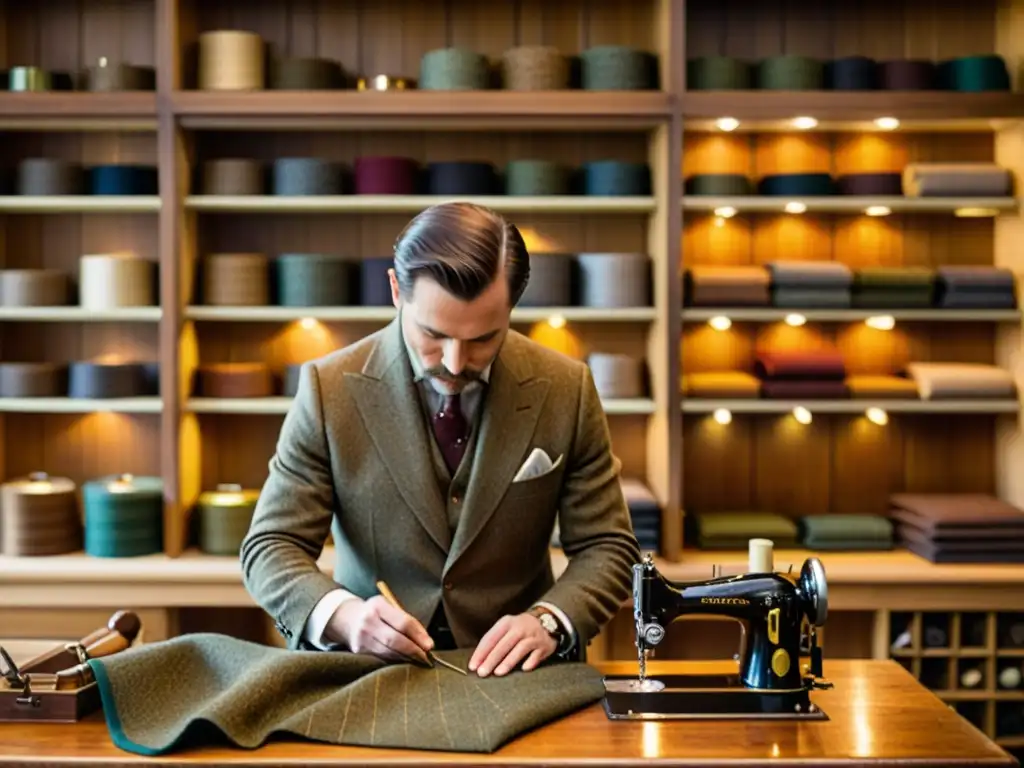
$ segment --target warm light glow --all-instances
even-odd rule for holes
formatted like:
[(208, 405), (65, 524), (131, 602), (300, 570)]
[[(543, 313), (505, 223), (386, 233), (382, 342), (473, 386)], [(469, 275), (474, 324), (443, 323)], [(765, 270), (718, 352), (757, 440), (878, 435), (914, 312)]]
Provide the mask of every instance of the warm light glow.
[(787, 213), (794, 214), (803, 214), (807, 209), (806, 204), (800, 202), (792, 201), (787, 203), (786, 204), (784, 209)]
[(726, 425), (732, 422), (732, 414), (728, 409), (720, 408), (713, 411), (713, 419), (719, 424)]
[(721, 217), (714, 217), (714, 225), (716, 228), (720, 228), (724, 227), (725, 223), (725, 219)]
[(871, 422), (880, 426), (883, 426), (887, 424), (889, 419), (887, 412), (880, 408), (876, 407), (867, 408), (866, 416)]
[(994, 217), (998, 216), (999, 211), (991, 208), (977, 207), (965, 207), (955, 209), (954, 214), (956, 217), (967, 218), (977, 218)]
[(710, 318), (708, 322), (713, 329), (720, 331), (728, 330), (732, 325), (730, 318), (723, 316), (715, 316)]
[(891, 215), (891, 209), (886, 206), (874, 205), (866, 208), (865, 211), (866, 215), (876, 217)]
[(812, 416), (810, 411), (806, 408), (802, 406), (795, 407), (792, 412), (796, 421), (805, 425), (812, 423)]
[(559, 329), (564, 328), (566, 324), (566, 320), (564, 316), (558, 315), (552, 315), (547, 321), (549, 326), (554, 329)]
[(785, 323), (790, 326), (795, 327), (803, 326), (808, 321), (804, 315), (797, 313), (790, 313), (785, 316)]
[(300, 319), (299, 323), (300, 327), (305, 330), (312, 330), (317, 327), (318, 323), (317, 319), (310, 317)]
[(734, 207), (728, 206), (724, 207), (719, 207), (714, 210), (714, 215), (724, 219), (726, 218), (730, 218), (736, 215), (737, 211)]
[(891, 117), (880, 117), (874, 120), (876, 127), (882, 130), (895, 130), (900, 126), (900, 122), (897, 118)]
[(892, 330), (895, 325), (895, 319), (892, 315), (870, 316), (864, 321), (867, 326), (876, 330)]
[(814, 128), (818, 125), (818, 121), (815, 118), (807, 116), (801, 116), (793, 119), (792, 123), (794, 127), (800, 130), (809, 130)]
[(724, 117), (718, 119), (716, 122), (716, 126), (723, 131), (730, 132), (736, 130), (740, 124), (737, 119), (730, 117)]

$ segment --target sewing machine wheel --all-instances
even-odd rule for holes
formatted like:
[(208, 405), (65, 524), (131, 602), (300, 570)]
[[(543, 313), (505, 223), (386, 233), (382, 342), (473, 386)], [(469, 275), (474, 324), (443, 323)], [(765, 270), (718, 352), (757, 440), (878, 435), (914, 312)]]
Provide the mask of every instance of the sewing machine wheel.
[(802, 567), (799, 582), (800, 589), (808, 603), (808, 619), (815, 627), (821, 627), (825, 625), (828, 612), (828, 588), (824, 568), (821, 562), (818, 558), (813, 557), (806, 559)]

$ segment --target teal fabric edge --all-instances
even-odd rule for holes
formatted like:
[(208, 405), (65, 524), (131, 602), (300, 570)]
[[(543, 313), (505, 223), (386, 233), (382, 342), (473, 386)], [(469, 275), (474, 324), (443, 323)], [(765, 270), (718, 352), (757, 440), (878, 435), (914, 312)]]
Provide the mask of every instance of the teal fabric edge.
[(150, 757), (160, 755), (168, 751), (170, 747), (161, 750), (137, 744), (126, 736), (118, 713), (116, 709), (114, 697), (110, 682), (103, 665), (98, 659), (92, 659), (87, 662), (93, 674), (99, 689), (102, 709), (107, 727), (115, 746), (123, 750)]

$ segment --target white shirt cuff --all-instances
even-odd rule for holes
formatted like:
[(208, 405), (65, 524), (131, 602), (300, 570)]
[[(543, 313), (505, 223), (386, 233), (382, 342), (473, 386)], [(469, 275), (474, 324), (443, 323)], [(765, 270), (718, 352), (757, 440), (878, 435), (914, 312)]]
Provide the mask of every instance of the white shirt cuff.
[(309, 616), (304, 629), (303, 636), (306, 641), (320, 650), (328, 651), (341, 649), (343, 645), (336, 643), (331, 643), (325, 640), (324, 633), (330, 620), (341, 604), (347, 600), (358, 596), (346, 590), (340, 588), (330, 591), (320, 599)]
[(552, 612), (560, 622), (571, 639), (570, 643), (567, 650), (571, 650), (576, 647), (577, 639), (574, 627), (566, 614), (556, 606), (550, 603), (544, 601), (536, 603), (536, 606), (545, 608)]

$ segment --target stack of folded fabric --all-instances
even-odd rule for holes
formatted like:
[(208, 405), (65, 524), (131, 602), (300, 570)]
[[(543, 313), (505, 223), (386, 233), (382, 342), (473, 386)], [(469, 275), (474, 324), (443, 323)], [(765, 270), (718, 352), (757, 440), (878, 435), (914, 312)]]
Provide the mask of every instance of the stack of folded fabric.
[(799, 532), (797, 524), (792, 520), (774, 513), (753, 511), (749, 512), (711, 512), (692, 515), (692, 533), (696, 540), (697, 546), (702, 549), (747, 549), (751, 538), (763, 538), (771, 540), (776, 548), (795, 548), (799, 546)]
[(991, 266), (942, 266), (937, 271), (937, 305), (944, 308), (957, 309), (1012, 309), (1017, 307), (1015, 276), (1010, 269)]
[(912, 362), (906, 368), (908, 376), (914, 380), (918, 388), (921, 399), (928, 400), (973, 399), (1011, 399), (1017, 396), (1016, 384), (1010, 372), (997, 366), (984, 364), (970, 363)]
[(755, 372), (761, 380), (761, 392), (763, 397), (773, 399), (801, 399), (806, 398), (835, 399), (847, 397), (845, 364), (839, 351), (831, 348), (796, 350), (767, 350), (759, 353), (755, 363)]
[(847, 377), (846, 385), (849, 396), (854, 399), (885, 400), (899, 399), (903, 400), (920, 398), (918, 387), (914, 380), (903, 376), (885, 375), (856, 375)]
[(658, 552), (660, 548), (661, 536), (661, 510), (654, 495), (645, 484), (638, 480), (630, 478), (623, 478), (620, 483), (629, 511), (634, 533), (641, 550)]
[(760, 266), (693, 266), (686, 271), (684, 282), (684, 302), (689, 306), (766, 306), (770, 304), (770, 277), (767, 270)]
[(852, 306), (862, 308), (924, 308), (932, 306), (935, 282), (935, 271), (924, 267), (868, 267), (856, 270), (853, 279)]
[(693, 398), (734, 399), (757, 399), (760, 395), (761, 383), (759, 379), (748, 373), (740, 371), (716, 371), (685, 374), (681, 377), (681, 391), (684, 397)]
[(850, 306), (853, 275), (849, 267), (839, 262), (825, 261), (775, 260), (767, 264), (772, 284), (772, 302), (776, 307), (791, 308), (846, 308)]
[(884, 516), (869, 514), (822, 514), (805, 516), (798, 520), (803, 547), (813, 550), (849, 551), (866, 550), (887, 550), (893, 548), (894, 536), (893, 522)]
[(900, 493), (890, 497), (890, 516), (895, 522), (899, 543), (910, 551), (935, 563), (973, 562), (1004, 563), (1024, 563), (1024, 510), (986, 494), (918, 494)]
[(904, 194), (908, 197), (1003, 197), (1012, 195), (1013, 184), (1010, 171), (994, 163), (953, 162), (955, 163), (911, 163), (904, 167), (902, 182)]

